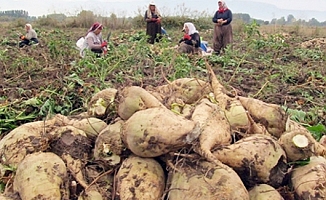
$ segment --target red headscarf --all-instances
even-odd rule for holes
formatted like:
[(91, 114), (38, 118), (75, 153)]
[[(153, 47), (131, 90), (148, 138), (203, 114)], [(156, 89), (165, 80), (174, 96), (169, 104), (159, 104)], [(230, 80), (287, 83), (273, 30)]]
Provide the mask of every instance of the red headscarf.
[(95, 22), (90, 28), (87, 33), (91, 32), (92, 30), (93, 32), (96, 31), (98, 29), (102, 30), (103, 29), (103, 25), (101, 23), (97, 22)]
[(228, 11), (228, 8), (226, 4), (223, 0), (219, 0), (218, 2), (221, 2), (221, 6), (219, 6), (218, 12), (220, 13), (224, 13), (227, 9)]

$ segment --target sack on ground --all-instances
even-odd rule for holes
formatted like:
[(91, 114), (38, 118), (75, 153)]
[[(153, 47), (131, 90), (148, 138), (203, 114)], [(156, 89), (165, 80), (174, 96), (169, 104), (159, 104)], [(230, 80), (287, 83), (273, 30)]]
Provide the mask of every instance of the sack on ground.
[(84, 45), (85, 38), (83, 37), (81, 37), (81, 39), (80, 37), (76, 43), (76, 47), (77, 46), (79, 50), (82, 50)]

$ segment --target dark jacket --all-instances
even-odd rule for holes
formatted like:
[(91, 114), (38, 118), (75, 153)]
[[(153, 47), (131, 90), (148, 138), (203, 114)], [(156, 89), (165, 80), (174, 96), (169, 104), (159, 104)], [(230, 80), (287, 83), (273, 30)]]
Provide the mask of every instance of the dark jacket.
[(222, 18), (223, 20), (227, 20), (227, 22), (222, 25), (227, 25), (231, 23), (232, 19), (232, 14), (231, 10), (228, 9), (222, 13), (218, 13), (220, 12), (218, 11), (217, 10), (213, 18), (212, 19), (213, 22), (216, 23), (217, 23), (217, 20)]
[(197, 48), (200, 47), (201, 42), (200, 37), (198, 33), (195, 33), (191, 35), (190, 34), (191, 40), (187, 40), (183, 39), (180, 40), (179, 43), (184, 42), (189, 45), (193, 46)]
[[(158, 19), (160, 17), (157, 15), (152, 12), (152, 18)], [(147, 18), (148, 20), (149, 18), (147, 15), (147, 10), (144, 15), (144, 18), (145, 22)], [(148, 24), (149, 23), (155, 23), (155, 21), (147, 21)]]

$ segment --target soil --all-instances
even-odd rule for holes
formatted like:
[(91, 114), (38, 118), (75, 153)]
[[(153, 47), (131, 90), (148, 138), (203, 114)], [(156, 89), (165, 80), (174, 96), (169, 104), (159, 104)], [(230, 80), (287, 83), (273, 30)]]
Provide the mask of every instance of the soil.
[[(272, 82), (266, 80), (264, 86), (261, 79), (271, 76), (277, 73), (282, 73), (281, 71), (258, 61), (242, 63), (239, 68), (243, 70), (251, 70), (253, 73), (235, 73), (232, 68), (223, 68), (217, 63), (213, 62), (215, 74), (219, 76), (224, 84), (237, 95), (246, 96), (252, 96), (268, 103), (274, 103), (280, 105), (284, 105), (294, 109), (300, 109), (307, 111), (316, 106), (320, 107), (326, 104), (322, 94), (325, 94), (325, 82), (323, 78), (326, 74), (323, 59), (318, 60), (304, 59), (294, 56), (290, 50), (284, 50), (284, 52), (278, 52), (277, 58), (270, 64), (287, 66), (289, 63), (297, 65), (298, 72), (289, 77), (284, 77), (285, 82), (280, 79)], [(60, 62), (53, 58), (49, 58), (50, 49), (43, 41), (37, 48), (26, 47), (18, 49), (14, 40), (10, 41), (2, 41), (0, 47), (0, 51), (8, 52), (9, 56), (4, 59), (7, 61), (0, 63), (0, 97), (6, 97), (0, 100), (0, 103), (9, 102), (13, 102), (18, 99), (29, 99), (37, 96), (41, 94), (43, 89), (48, 87), (61, 89), (65, 86), (63, 82), (63, 77), (70, 75), (71, 71), (70, 63), (76, 59), (77, 53), (60, 57)], [(144, 68), (145, 76), (141, 83), (126, 78), (124, 83), (113, 83), (116, 88), (124, 87), (124, 85), (138, 85), (144, 87), (148, 85), (158, 86), (166, 83), (165, 79), (159, 79), (151, 77), (155, 72), (160, 71), (159, 67)], [(304, 38), (290, 39), (289, 35), (289, 49), (295, 49), (299, 47), (308, 48), (312, 47), (323, 49), (326, 47), (325, 38), (314, 38), (309, 40)], [(26, 65), (32, 65), (26, 69), (26, 66), (16, 66), (15, 60), (20, 56), (27, 56), (37, 62), (41, 67), (33, 68), (33, 64), (31, 60), (26, 60)], [(84, 91), (84, 88), (74, 88), (79, 95), (90, 95), (94, 91)], [(79, 77), (89, 84), (95, 84), (96, 80), (88, 78), (86, 73), (84, 77)], [(320, 72), (321, 76), (318, 77), (308, 72)], [(271, 91), (264, 91), (265, 87), (269, 85), (272, 87)], [(79, 34), (78, 32), (73, 34), (71, 40), (74, 40)], [(75, 108), (82, 106), (77, 98)], [(117, 44), (120, 41), (112, 41)], [(235, 47), (236, 49), (237, 41), (235, 41)], [(308, 94), (304, 97), (303, 93)], [(88, 100), (91, 97), (87, 96)]]

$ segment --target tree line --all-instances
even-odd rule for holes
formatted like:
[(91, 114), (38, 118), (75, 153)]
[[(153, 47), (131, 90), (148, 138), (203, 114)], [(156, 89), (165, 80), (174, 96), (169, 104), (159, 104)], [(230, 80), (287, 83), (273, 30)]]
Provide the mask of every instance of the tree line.
[[(270, 21), (266, 21), (258, 19), (251, 18), (249, 14), (241, 13), (234, 13), (233, 15), (234, 19), (241, 20), (245, 23), (250, 23), (254, 20), (255, 20), (257, 24), (264, 25), (274, 24), (279, 25), (295, 25), (316, 26), (326, 26), (326, 21), (324, 22), (319, 22), (317, 19), (313, 18), (307, 21), (301, 19), (297, 19), (291, 14), (286, 17), (282, 17), (278, 19), (275, 18)], [(6, 11), (0, 11), (0, 21), (11, 21), (16, 19), (21, 18), (28, 20), (33, 20), (39, 19), (34, 16), (29, 16), (28, 11), (22, 10), (8, 10)], [(58, 15), (52, 14), (48, 14), (50, 15), (40, 17), (38, 18), (42, 18), (50, 16), (60, 16), (60, 20), (64, 20), (61, 18), (65, 18), (67, 17), (63, 14)], [(80, 11), (82, 12), (80, 13), (84, 12), (86, 11)], [(90, 12), (92, 11), (87, 11)]]
[(19, 10), (9, 10), (5, 11), (0, 11), (0, 16), (3, 16), (15, 18), (27, 18), (29, 17), (28, 12), (29, 11)]

